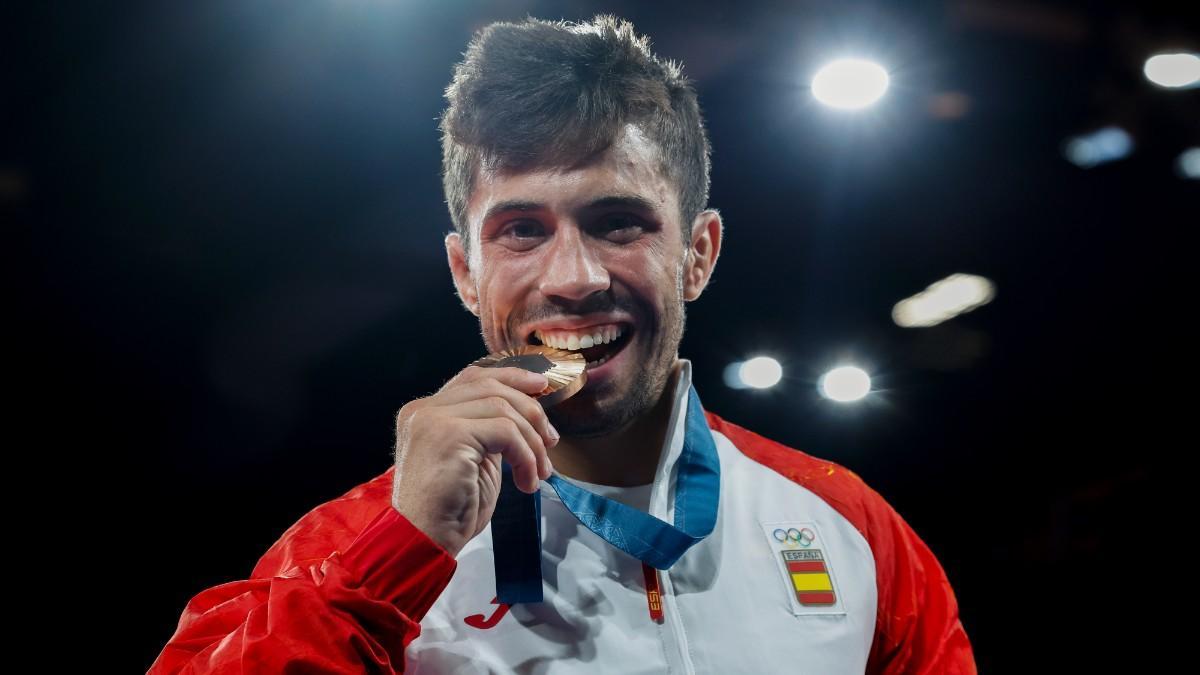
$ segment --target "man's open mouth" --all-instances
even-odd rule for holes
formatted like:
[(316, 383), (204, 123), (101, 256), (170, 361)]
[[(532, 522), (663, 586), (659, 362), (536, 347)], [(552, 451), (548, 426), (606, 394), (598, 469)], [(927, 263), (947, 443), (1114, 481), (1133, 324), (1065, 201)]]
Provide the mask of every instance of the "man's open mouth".
[(581, 353), (587, 362), (587, 368), (594, 368), (602, 365), (622, 350), (628, 343), (633, 333), (633, 326), (627, 323), (620, 323), (581, 329), (563, 330), (535, 331), (527, 337), (527, 343), (534, 345), (544, 345), (569, 351)]

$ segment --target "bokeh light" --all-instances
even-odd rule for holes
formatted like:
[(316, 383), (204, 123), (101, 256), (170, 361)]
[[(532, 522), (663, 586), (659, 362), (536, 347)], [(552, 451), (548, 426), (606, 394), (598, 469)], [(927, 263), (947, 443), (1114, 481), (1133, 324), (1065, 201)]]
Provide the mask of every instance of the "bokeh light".
[(839, 403), (848, 403), (863, 399), (871, 391), (871, 380), (868, 374), (861, 369), (853, 366), (841, 366), (830, 371), (821, 378), (819, 385), (819, 390), (824, 397)]
[(840, 59), (827, 64), (820, 69), (812, 80), (812, 92), (818, 101), (831, 107), (844, 110), (856, 110), (865, 108), (877, 102), (884, 94), (888, 88), (890, 81), (888, 74), (883, 67), (876, 63), (860, 59)]

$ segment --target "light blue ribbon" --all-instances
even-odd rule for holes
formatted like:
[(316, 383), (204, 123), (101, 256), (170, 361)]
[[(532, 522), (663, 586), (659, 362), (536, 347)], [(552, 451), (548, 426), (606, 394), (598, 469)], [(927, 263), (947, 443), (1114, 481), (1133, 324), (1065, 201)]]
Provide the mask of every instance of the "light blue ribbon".
[[(558, 476), (551, 476), (547, 482), (553, 487), (565, 507), (575, 515), (584, 526), (619, 549), (657, 569), (669, 569), (689, 548), (709, 535), (715, 526), (719, 501), (720, 468), (716, 448), (695, 388), (689, 387), (683, 448), (677, 464), (674, 518), (673, 525), (646, 513), (586, 490)], [(542, 602), (540, 556), (539, 521), (529, 519), (540, 511), (540, 491), (528, 496), (516, 489), (509, 471), (505, 471), (501, 494), (492, 523), (493, 547), (499, 601), (508, 604)], [(536, 559), (531, 547), (537, 546)]]

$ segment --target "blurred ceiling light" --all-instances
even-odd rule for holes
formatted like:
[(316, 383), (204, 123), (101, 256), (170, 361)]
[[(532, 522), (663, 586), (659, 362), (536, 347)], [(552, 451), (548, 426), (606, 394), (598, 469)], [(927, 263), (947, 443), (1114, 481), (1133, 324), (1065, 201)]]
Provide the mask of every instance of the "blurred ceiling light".
[(897, 325), (908, 328), (933, 326), (990, 302), (995, 297), (995, 286), (991, 281), (981, 276), (965, 274), (954, 274), (929, 286), (922, 292), (901, 301), (894, 306), (892, 316)]
[(746, 361), (739, 366), (738, 373), (741, 380), (748, 387), (763, 389), (771, 387), (778, 383), (782, 377), (782, 367), (775, 359), (768, 357), (756, 357)]
[(1200, 147), (1193, 147), (1184, 151), (1177, 159), (1177, 168), (1180, 174), (1185, 178), (1196, 180), (1200, 180)]
[(1074, 137), (1068, 140), (1064, 148), (1064, 155), (1072, 163), (1082, 168), (1090, 168), (1126, 157), (1132, 152), (1134, 145), (1132, 137), (1120, 127), (1107, 126), (1089, 134)]
[(843, 403), (861, 400), (871, 391), (871, 380), (866, 372), (856, 367), (850, 366), (843, 366), (831, 370), (822, 377), (819, 384), (820, 391), (823, 396), (834, 401)]
[(1156, 54), (1145, 61), (1144, 73), (1148, 80), (1159, 86), (1167, 88), (1188, 88), (1200, 85), (1200, 56), (1192, 53)]
[(811, 84), (813, 94), (818, 101), (833, 108), (848, 110), (858, 110), (872, 105), (883, 96), (889, 85), (889, 76), (882, 66), (873, 62), (860, 59), (841, 59), (829, 63), (820, 68), (814, 77)]

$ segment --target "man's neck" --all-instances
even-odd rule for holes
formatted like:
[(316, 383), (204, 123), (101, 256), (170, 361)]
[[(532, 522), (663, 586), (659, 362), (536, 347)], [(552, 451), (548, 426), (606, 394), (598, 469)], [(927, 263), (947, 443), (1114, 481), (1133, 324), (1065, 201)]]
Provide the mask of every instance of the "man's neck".
[(619, 431), (606, 436), (587, 438), (569, 438), (564, 436), (557, 445), (549, 450), (550, 457), (556, 471), (566, 477), (597, 484), (626, 487), (652, 483), (666, 440), (666, 434), (675, 399), (674, 393), (681, 375), (681, 362), (677, 360), (674, 368), (657, 402), (652, 408)]

